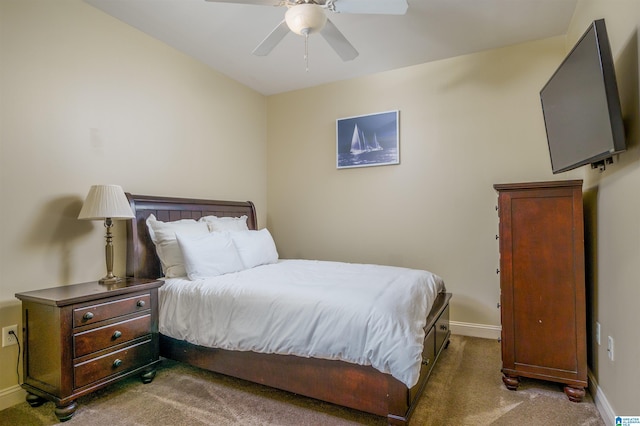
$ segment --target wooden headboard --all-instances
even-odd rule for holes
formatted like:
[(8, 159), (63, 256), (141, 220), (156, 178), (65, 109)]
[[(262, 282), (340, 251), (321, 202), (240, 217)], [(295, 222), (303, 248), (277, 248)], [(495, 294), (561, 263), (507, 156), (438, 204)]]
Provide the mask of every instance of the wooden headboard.
[(126, 194), (135, 216), (133, 220), (127, 222), (127, 250), (126, 273), (128, 277), (156, 279), (162, 276), (161, 265), (156, 253), (155, 247), (150, 237), (145, 220), (150, 214), (154, 214), (158, 220), (166, 222), (184, 219), (198, 219), (204, 216), (212, 215), (220, 217), (238, 217), (246, 214), (248, 229), (257, 230), (257, 221), (254, 203), (249, 201), (245, 202), (207, 200), (138, 195)]

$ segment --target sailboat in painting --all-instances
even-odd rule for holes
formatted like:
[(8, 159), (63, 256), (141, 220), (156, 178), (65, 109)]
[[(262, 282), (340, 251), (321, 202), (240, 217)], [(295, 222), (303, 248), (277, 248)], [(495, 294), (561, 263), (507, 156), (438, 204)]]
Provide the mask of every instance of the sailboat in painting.
[(383, 149), (379, 143), (377, 139), (377, 135), (374, 131), (374, 135), (373, 140), (371, 144), (371, 151), (378, 151)]
[(354, 130), (352, 138), (351, 145), (350, 153), (355, 155), (360, 154), (365, 152), (378, 151), (383, 149), (379, 143), (377, 139), (376, 133), (374, 133), (372, 141), (367, 141), (363, 131), (358, 128), (357, 122), (354, 126)]

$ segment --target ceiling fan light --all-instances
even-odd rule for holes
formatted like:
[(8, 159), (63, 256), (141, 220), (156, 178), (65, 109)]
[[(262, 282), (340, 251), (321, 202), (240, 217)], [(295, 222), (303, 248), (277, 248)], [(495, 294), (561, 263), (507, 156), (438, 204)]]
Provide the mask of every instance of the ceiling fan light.
[(318, 32), (323, 28), (327, 20), (324, 10), (318, 4), (304, 3), (290, 7), (285, 14), (285, 19), (288, 26), (291, 31), (297, 34), (302, 35), (310, 34)]

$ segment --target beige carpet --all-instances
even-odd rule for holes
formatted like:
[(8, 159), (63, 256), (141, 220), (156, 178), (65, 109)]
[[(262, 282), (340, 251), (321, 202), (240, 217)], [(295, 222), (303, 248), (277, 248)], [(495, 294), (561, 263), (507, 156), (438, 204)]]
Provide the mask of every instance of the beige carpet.
[[(79, 399), (77, 413), (65, 425), (97, 425), (101, 426), (134, 425), (279, 425), (283, 426), (306, 425), (385, 425), (385, 419), (223, 376), (165, 360), (152, 384), (144, 385), (135, 377)], [(571, 403), (563, 393), (561, 385), (533, 380), (524, 380), (517, 392), (509, 391), (502, 384), (500, 370), (500, 344), (493, 340), (453, 336), (449, 348), (444, 351), (411, 420), (411, 425), (604, 425), (590, 396), (581, 403)], [(34, 409), (25, 402), (0, 412), (0, 425), (53, 425), (58, 423), (53, 411), (54, 405), (50, 402)]]

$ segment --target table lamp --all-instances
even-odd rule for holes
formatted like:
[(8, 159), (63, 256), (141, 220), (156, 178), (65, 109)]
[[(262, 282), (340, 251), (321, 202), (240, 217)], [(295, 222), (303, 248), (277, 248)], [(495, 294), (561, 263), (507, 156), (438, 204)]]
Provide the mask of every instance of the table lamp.
[(77, 219), (86, 220), (104, 220), (104, 225), (106, 229), (106, 246), (105, 250), (106, 260), (107, 275), (98, 281), (102, 284), (114, 284), (124, 279), (113, 275), (113, 248), (111, 228), (113, 227), (113, 220), (130, 219), (135, 217), (122, 188), (117, 185), (93, 185), (90, 189)]

